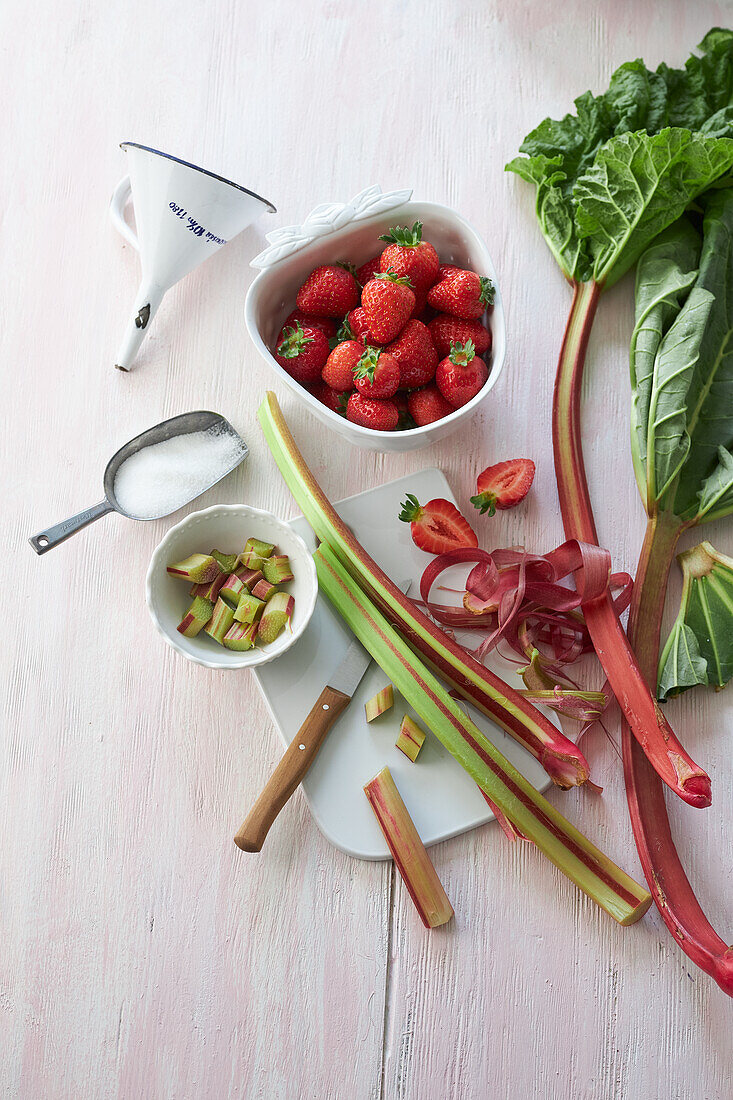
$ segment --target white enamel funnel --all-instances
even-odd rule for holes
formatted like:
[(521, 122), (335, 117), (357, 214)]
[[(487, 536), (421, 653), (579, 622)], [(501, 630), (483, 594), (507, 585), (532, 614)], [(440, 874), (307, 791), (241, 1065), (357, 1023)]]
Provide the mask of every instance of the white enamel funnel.
[[(115, 364), (117, 370), (129, 370), (166, 291), (265, 212), (275, 213), (274, 205), (248, 189), (171, 155), (135, 143), (125, 142), (120, 146), (127, 153), (129, 173), (117, 186), (111, 200), (110, 215), (117, 229), (140, 253), (142, 273), (141, 283), (134, 306)], [(124, 217), (124, 208), (131, 197), (134, 205), (137, 235)]]

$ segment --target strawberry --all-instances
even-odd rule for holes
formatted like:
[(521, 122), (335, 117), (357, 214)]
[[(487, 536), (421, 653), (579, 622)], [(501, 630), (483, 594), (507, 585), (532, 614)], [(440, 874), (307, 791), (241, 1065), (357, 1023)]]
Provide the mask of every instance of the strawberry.
[(430, 500), (423, 508), (413, 494), (407, 494), (406, 501), (401, 505), (400, 520), (411, 524), (411, 535), (416, 546), (429, 553), (437, 555), (460, 547), (475, 547), (479, 544), (477, 537), (467, 521), (453, 503), (441, 498)]
[(346, 407), (346, 395), (334, 389), (324, 382), (319, 382), (309, 387), (309, 391), (315, 399), (339, 415), (345, 415)]
[(422, 241), (422, 223), (417, 220), (411, 228), (398, 226), (390, 229), (388, 234), (380, 236), (380, 240), (387, 242), (387, 246), (382, 253), (380, 261), (381, 273), (392, 269), (398, 276), (409, 277), (420, 312), (424, 306), (427, 293), (438, 277), (439, 269), (439, 257), (433, 245), (426, 241)]
[(340, 265), (324, 265), (314, 269), (299, 290), (296, 299), (298, 309), (310, 314), (328, 317), (342, 317), (359, 303), (359, 286), (352, 272)]
[(278, 338), (274, 358), (295, 380), (302, 384), (308, 384), (320, 380), (322, 370), (329, 356), (329, 345), (327, 337), (319, 328), (304, 327), (298, 322), (296, 328), (284, 327)]
[(479, 392), (488, 378), (488, 370), (483, 360), (475, 355), (475, 349), (472, 341), (468, 340), (465, 345), (458, 343), (452, 344), (450, 354), (439, 363), (436, 371), (435, 380), (439, 390), (447, 401), (455, 408), (463, 406)]
[(356, 279), (362, 287), (381, 270), (380, 265), (381, 255), (377, 255), (359, 267), (356, 271)]
[(354, 339), (361, 340), (366, 344), (373, 346), (377, 343), (374, 339), (365, 316), (363, 307), (360, 306), (349, 312), (344, 323), (348, 325)]
[(442, 265), (439, 270), (439, 277), (427, 294), (427, 301), (432, 307), (463, 319), (479, 319), (489, 305), (493, 304), (495, 289), (490, 279), (480, 276), (474, 272), (461, 269), (450, 265)]
[(398, 360), (400, 371), (400, 389), (410, 389), (420, 387), (431, 381), (435, 374), (438, 358), (427, 327), (416, 319), (411, 319), (407, 323), (397, 339), (387, 346), (386, 350)]
[(362, 293), (362, 306), (367, 323), (377, 342), (381, 344), (387, 343), (396, 338), (410, 317), (415, 304), (415, 297), (408, 278), (399, 276), (391, 270), (376, 276), (367, 283)]
[(470, 497), (471, 501), (481, 514), (488, 511), (489, 516), (493, 516), (496, 510), (512, 508), (525, 498), (531, 487), (535, 472), (535, 463), (529, 459), (515, 459), (501, 462), (488, 467), (477, 477), (477, 495)]
[(408, 394), (404, 392), (398, 391), (392, 399), (393, 402), (397, 408), (399, 417), (398, 424), (398, 430), (404, 430), (411, 429), (416, 427), (415, 422), (409, 412), (408, 405)]
[(346, 415), (348, 420), (364, 427), (379, 431), (392, 431), (398, 426), (399, 414), (396, 406), (391, 400), (377, 400), (364, 396), (359, 393), (353, 393), (348, 400)]
[(354, 383), (358, 392), (367, 397), (381, 399), (392, 397), (396, 392), (400, 383), (400, 367), (396, 358), (392, 355), (377, 348), (367, 347), (364, 351), (354, 372)]
[(408, 411), (417, 426), (423, 426), (442, 419), (456, 410), (447, 402), (435, 385), (429, 385), (424, 388), (411, 392), (408, 396)]
[(462, 320), (441, 312), (427, 326), (438, 355), (441, 359), (450, 354), (451, 344), (457, 342), (465, 343), (469, 338), (474, 344), (477, 354), (482, 356), (491, 349), (492, 340), (491, 333), (479, 320)]
[(364, 351), (363, 343), (353, 340), (346, 340), (335, 347), (330, 353), (322, 370), (322, 380), (332, 388), (340, 392), (347, 392), (354, 389), (354, 372)]
[(299, 322), (303, 327), (320, 328), (329, 339), (336, 335), (337, 327), (335, 320), (331, 318), (310, 315), (296, 309), (284, 320), (283, 327), (289, 326), (294, 328)]

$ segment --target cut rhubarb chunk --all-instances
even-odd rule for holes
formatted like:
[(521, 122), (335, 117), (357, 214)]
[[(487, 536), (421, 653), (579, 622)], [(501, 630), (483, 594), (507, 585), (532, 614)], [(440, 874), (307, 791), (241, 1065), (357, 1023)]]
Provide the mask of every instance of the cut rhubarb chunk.
[(288, 582), (294, 579), (289, 560), (288, 555), (273, 555), (264, 561), (262, 568), (265, 579), (272, 584), (275, 585)]
[(255, 570), (262, 570), (262, 568), (266, 559), (252, 550), (242, 552), (240, 559), (241, 564), (248, 569)]
[(385, 768), (363, 788), (371, 805), (399, 872), (425, 926), (432, 929), (450, 921), (454, 911), (388, 768)]
[(291, 620), (294, 606), (294, 598), (285, 592), (275, 592), (269, 600), (265, 607), (259, 622), (258, 631), (258, 636), (262, 642), (266, 644), (275, 640)]
[(234, 612), (223, 599), (219, 597), (214, 607), (213, 614), (209, 622), (205, 627), (205, 631), (212, 639), (222, 645), (224, 637), (231, 627), (234, 621)]
[(198, 596), (215, 603), (221, 589), (227, 579), (227, 573), (221, 572), (211, 583), (193, 584), (190, 590), (190, 595), (194, 597)]
[(235, 609), (238, 605), (240, 597), (246, 590), (243, 581), (235, 574), (230, 574), (227, 578), (218, 595), (226, 601), (228, 605)]
[(236, 622), (247, 624), (253, 624), (258, 622), (266, 605), (264, 601), (258, 599), (247, 592), (243, 592), (240, 597), (234, 616)]
[(245, 651), (251, 649), (254, 645), (257, 632), (257, 623), (241, 623), (235, 621), (223, 637), (223, 645), (227, 648), (234, 651)]
[(212, 556), (195, 553), (182, 561), (168, 565), (167, 570), (168, 574), (196, 584), (209, 583), (215, 579), (221, 572), (219, 564)]
[(215, 603), (200, 596), (196, 596), (190, 606), (186, 614), (177, 628), (178, 632), (188, 637), (195, 637), (211, 619)]
[(395, 744), (412, 762), (416, 761), (426, 737), (426, 735), (422, 728), (409, 716), (405, 715), (402, 720), (399, 735)]
[(366, 720), (368, 723), (373, 721), (392, 707), (394, 703), (394, 696), (393, 685), (390, 683), (384, 687), (365, 703), (365, 709)]
[(240, 566), (234, 573), (243, 583), (245, 587), (250, 592), (256, 583), (264, 577), (260, 569), (254, 570), (244, 566)]
[(277, 587), (262, 577), (250, 590), (252, 595), (265, 602), (269, 601), (273, 597), (277, 591)]
[(264, 559), (268, 558), (273, 552), (275, 548), (274, 544), (269, 543), (255, 538), (248, 538), (244, 548), (244, 554), (253, 553)]
[(210, 555), (215, 558), (223, 571), (227, 575), (235, 572), (239, 563), (239, 556), (236, 554), (225, 554), (215, 549), (211, 549)]

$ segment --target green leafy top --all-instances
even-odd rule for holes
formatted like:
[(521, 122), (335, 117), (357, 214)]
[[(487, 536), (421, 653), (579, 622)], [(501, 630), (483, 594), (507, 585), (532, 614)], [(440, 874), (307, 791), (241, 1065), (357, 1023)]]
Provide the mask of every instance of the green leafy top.
[(624, 274), (656, 235), (680, 216), (689, 202), (733, 168), (733, 96), (733, 31), (712, 29), (681, 71), (662, 65), (653, 73), (639, 60), (623, 64), (612, 76), (608, 90), (598, 97), (587, 91), (575, 101), (576, 113), (559, 120), (545, 119), (519, 147), (526, 156), (514, 158), (506, 167), (537, 187), (536, 210), (545, 239), (567, 279), (610, 284)]
[(380, 235), (378, 239), (382, 241), (407, 247), (414, 247), (421, 243), (422, 237), (422, 221), (416, 220), (411, 228), (407, 227), (398, 226), (390, 228), (388, 233)]
[(658, 510), (671, 511), (689, 525), (721, 517), (733, 511), (733, 189), (713, 192), (706, 202), (702, 239), (686, 217), (664, 232), (642, 256), (637, 269), (636, 320), (631, 346), (632, 416), (632, 451), (638, 484), (649, 515)]
[(298, 321), (295, 327), (286, 327), (283, 331), (283, 339), (277, 347), (277, 352), (281, 357), (289, 359), (298, 357), (306, 345), (313, 342), (314, 338), (306, 335), (300, 322)]
[(448, 358), (455, 365), (465, 366), (472, 362), (475, 356), (475, 344), (469, 338), (465, 343), (457, 342), (451, 342), (450, 350)]

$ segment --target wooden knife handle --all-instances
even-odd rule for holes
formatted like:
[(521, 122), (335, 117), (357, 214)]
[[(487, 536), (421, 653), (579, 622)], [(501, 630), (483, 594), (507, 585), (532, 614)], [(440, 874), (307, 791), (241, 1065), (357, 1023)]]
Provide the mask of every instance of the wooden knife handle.
[(316, 701), (297, 734), (288, 747), (271, 777), (234, 838), (235, 844), (245, 852), (260, 852), (271, 825), (302, 780), (314, 759), (328, 731), (350, 701), (350, 697), (326, 685)]

